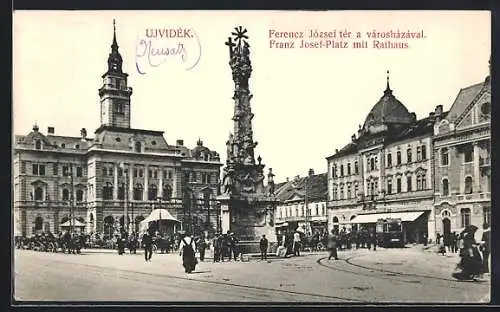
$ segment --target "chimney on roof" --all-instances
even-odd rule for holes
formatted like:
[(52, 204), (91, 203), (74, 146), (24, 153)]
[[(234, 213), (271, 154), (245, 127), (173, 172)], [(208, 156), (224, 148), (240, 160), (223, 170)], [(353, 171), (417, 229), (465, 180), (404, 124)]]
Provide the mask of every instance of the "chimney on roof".
[(55, 128), (53, 127), (48, 127), (47, 129), (47, 133), (50, 135), (51, 133), (52, 135), (55, 134)]
[(314, 169), (310, 168), (308, 172), (309, 177), (310, 176), (313, 176), (314, 174)]
[(441, 115), (443, 112), (443, 105), (437, 105), (435, 109), (435, 115)]
[(87, 132), (85, 128), (82, 128), (80, 131), (80, 133), (82, 141), (86, 141), (85, 140), (87, 136)]
[(339, 151), (339, 149), (335, 149), (335, 150), (336, 155)]
[(179, 146), (183, 146), (183, 142), (184, 143), (182, 139), (178, 139), (176, 142), (176, 145)]
[(412, 121), (416, 121), (417, 119), (416, 113), (414, 112), (413, 112), (409, 115), (411, 115)]

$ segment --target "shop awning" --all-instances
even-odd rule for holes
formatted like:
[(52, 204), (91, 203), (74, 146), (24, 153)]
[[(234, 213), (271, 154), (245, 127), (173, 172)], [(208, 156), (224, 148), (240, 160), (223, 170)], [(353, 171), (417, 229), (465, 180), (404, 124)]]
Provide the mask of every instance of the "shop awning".
[(369, 223), (376, 223), (378, 219), (396, 218), (400, 218), (404, 222), (413, 221), (422, 215), (426, 211), (413, 211), (409, 212), (394, 212), (386, 213), (364, 214), (358, 215), (353, 219), (352, 219), (350, 223), (362, 224)]

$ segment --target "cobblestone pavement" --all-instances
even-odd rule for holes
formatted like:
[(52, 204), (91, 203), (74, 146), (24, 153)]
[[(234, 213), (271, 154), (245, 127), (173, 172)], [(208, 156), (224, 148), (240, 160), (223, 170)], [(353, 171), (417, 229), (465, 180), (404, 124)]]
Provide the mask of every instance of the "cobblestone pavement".
[(15, 274), (15, 299), (20, 300), (87, 301), (155, 301), (165, 302), (180, 301), (282, 302), (327, 302), (350, 303), (386, 302), (399, 303), (442, 303), (489, 302), (490, 282), (487, 278), (477, 282), (463, 282), (454, 280), (451, 276), (458, 260), (456, 255), (441, 256), (429, 249), (424, 250), (420, 247), (401, 249), (380, 249), (371, 252), (365, 249), (339, 252), (340, 260), (328, 260), (325, 252), (304, 254), (299, 257), (261, 261), (214, 263), (210, 261), (200, 262), (193, 274), (184, 274), (179, 254), (154, 254), (151, 262), (145, 262), (142, 251), (135, 255), (126, 254), (121, 256), (110, 252), (86, 251), (81, 255), (54, 254), (22, 250), (16, 250), (14, 266)]

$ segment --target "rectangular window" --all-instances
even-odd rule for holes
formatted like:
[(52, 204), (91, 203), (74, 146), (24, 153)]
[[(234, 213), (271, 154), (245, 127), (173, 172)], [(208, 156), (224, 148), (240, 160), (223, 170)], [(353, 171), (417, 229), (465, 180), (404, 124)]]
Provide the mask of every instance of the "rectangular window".
[(401, 159), (401, 153), (399, 150), (397, 153), (397, 165), (401, 165), (402, 160)]
[(24, 174), (26, 173), (26, 163), (27, 162), (23, 161), (21, 163), (21, 173)]
[(407, 192), (411, 192), (412, 190), (412, 178), (413, 177), (409, 176), (407, 178)]
[(77, 177), (82, 177), (83, 175), (83, 168), (81, 167), (77, 167), (76, 169), (76, 173)]
[(32, 167), (32, 174), (34, 175), (38, 175), (38, 166), (37, 164), (33, 164)]
[(152, 178), (153, 177), (152, 170), (148, 170), (148, 178)]
[(413, 150), (409, 149), (407, 151), (407, 163), (411, 163), (412, 161), (412, 151)]
[(347, 175), (351, 175), (351, 165), (349, 162), (347, 165)]
[(57, 177), (58, 173), (58, 164), (53, 164), (53, 175), (56, 175)]
[(143, 169), (139, 169), (139, 177), (143, 177), (144, 173)]
[(123, 175), (123, 170), (124, 169), (120, 168), (118, 170), (118, 177), (122, 177)]
[(356, 176), (359, 172), (358, 164), (357, 160), (354, 164), (354, 169)]
[(392, 179), (388, 179), (387, 182), (387, 194), (392, 194)]
[(468, 163), (473, 161), (473, 149), (471, 145), (469, 145), (465, 148), (464, 153), (464, 162)]
[(392, 165), (392, 155), (390, 152), (387, 156), (387, 167), (391, 167)]
[(421, 146), (422, 154), (422, 160), (426, 160), (426, 146), (424, 145)]
[(45, 174), (45, 165), (39, 165), (39, 175), (44, 176)]
[(441, 151), (441, 165), (443, 166), (447, 166), (449, 163), (448, 153), (448, 149), (446, 148), (442, 148)]
[(153, 176), (155, 179), (158, 178), (158, 171), (156, 170), (153, 171)]
[(133, 177), (138, 177), (138, 169), (134, 168), (133, 171)]
[(163, 179), (167, 179), (167, 171), (165, 170), (163, 170)]
[(70, 175), (69, 166), (63, 166), (63, 176), (68, 176)]
[(417, 149), (417, 161), (421, 161), (422, 160), (421, 147), (418, 146)]
[(402, 189), (401, 184), (402, 186), (401, 182), (401, 178), (397, 178), (397, 193), (401, 193)]

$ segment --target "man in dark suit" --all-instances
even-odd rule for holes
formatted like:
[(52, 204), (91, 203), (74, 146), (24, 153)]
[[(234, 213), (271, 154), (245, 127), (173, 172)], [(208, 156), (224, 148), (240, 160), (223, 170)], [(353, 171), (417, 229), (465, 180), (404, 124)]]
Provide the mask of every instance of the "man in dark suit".
[(262, 237), (260, 241), (261, 261), (262, 260), (267, 260), (267, 259), (268, 241), (264, 234)]
[(145, 256), (145, 261), (151, 261), (152, 253), (152, 237), (150, 233), (146, 232), (143, 235), (142, 240), (143, 246), (144, 244)]
[(490, 229), (488, 224), (484, 222), (483, 227), (484, 231), (483, 232), (481, 242), (481, 250), (483, 255), (482, 259), (483, 269), (483, 273), (489, 273), (489, 266), (490, 246)]

